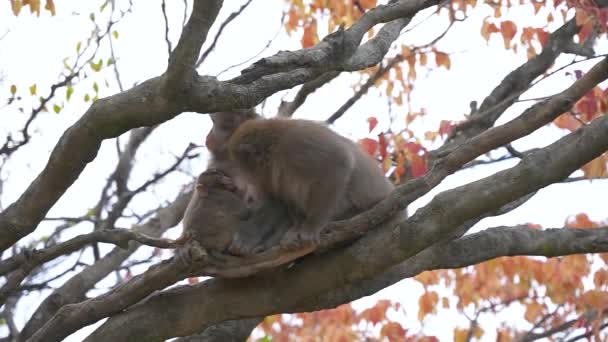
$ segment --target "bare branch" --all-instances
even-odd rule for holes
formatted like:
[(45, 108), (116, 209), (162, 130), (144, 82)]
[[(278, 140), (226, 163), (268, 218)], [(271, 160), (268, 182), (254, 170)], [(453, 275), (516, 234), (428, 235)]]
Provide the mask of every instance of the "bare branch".
[(393, 58), (384, 66), (379, 68), (354, 95), (350, 98), (335, 112), (327, 119), (326, 118), (326, 123), (331, 124), (335, 122), (339, 118), (370, 89), (373, 85), (397, 64), (403, 60), (403, 56), (399, 54)]
[(308, 96), (324, 85), (328, 83), (338, 76), (339, 76), (340, 72), (336, 71), (330, 71), (309, 82), (305, 83), (302, 87), (297, 93), (293, 101), (289, 102), (285, 101), (282, 101), (279, 107), (277, 116), (287, 117), (291, 117), (296, 110), (305, 102)]
[(218, 40), (226, 26), (240, 15), (250, 4), (253, 0), (247, 0), (238, 10), (230, 14), (226, 19), (220, 26), (215, 36), (211, 45), (205, 50), (196, 63), (195, 68), (198, 68), (204, 61), (213, 50), (216, 45)]
[(189, 79), (192, 75), (196, 74), (195, 67), (202, 46), (205, 41), (210, 28), (214, 22), (218, 14), (223, 2), (222, 0), (194, 0), (192, 13), (188, 22), (184, 28), (176, 47), (169, 57), (169, 64), (166, 72), (164, 76), (164, 86), (163, 93), (167, 94), (170, 98), (176, 95), (181, 89), (181, 87), (175, 88), (175, 85), (180, 85)]
[[(86, 293), (98, 282), (117, 268), (141, 246), (138, 244), (131, 244), (127, 250), (120, 248), (116, 248), (94, 264), (88, 267), (70, 279), (50, 295), (41, 303), (24, 328), (21, 333), (20, 340), (26, 340), (54, 315), (57, 310), (64, 305), (80, 302), (86, 299)], [(150, 236), (157, 237), (171, 227), (175, 226), (182, 218), (185, 210), (192, 194), (192, 190), (182, 194), (175, 199), (175, 201), (165, 207), (158, 210), (155, 216), (137, 230), (137, 232)]]

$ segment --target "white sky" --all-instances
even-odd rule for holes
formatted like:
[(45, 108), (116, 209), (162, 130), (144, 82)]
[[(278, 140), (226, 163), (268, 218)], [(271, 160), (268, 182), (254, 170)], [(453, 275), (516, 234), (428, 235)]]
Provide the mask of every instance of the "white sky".
[[(0, 142), (7, 131), (21, 127), (25, 117), (13, 106), (4, 108), (11, 84), (16, 84), (21, 94), (28, 98), (27, 86), (37, 83), (38, 95), (45, 96), (61, 71), (63, 58), (74, 56), (77, 41), (86, 39), (92, 27), (87, 15), (101, 3), (99, 1), (73, 3), (57, 2), (57, 16), (51, 17), (45, 11), (39, 19), (26, 13), (15, 19), (7, 3), (0, 7), (0, 36), (9, 29), (9, 33), (0, 43), (0, 74), (5, 77), (0, 86)], [(506, 74), (524, 61), (523, 48), (519, 55), (504, 50), (501, 38), (495, 36), (488, 46), (479, 33), (482, 19), (494, 13), (481, 4), (466, 22), (456, 24), (437, 48), (451, 54), (452, 70), (419, 71), (412, 106), (415, 110), (424, 106), (429, 114), (415, 126), (421, 137), (424, 131), (437, 129), (440, 119), (457, 120), (469, 111), (470, 100), (481, 101)], [(65, 129), (78, 119), (89, 106), (81, 101), (85, 93), (92, 94), (93, 79), (100, 85), (100, 97), (118, 92), (112, 71), (108, 68), (100, 74), (88, 73), (91, 77), (77, 85), (71, 100), (59, 114), (43, 113), (36, 122), (32, 142), (15, 154), (0, 174), (5, 183), (0, 200), (3, 208), (13, 202), (45, 165), (51, 150)], [(123, 85), (127, 87), (162, 73), (166, 66), (167, 50), (164, 39), (164, 23), (160, 9), (160, 0), (134, 1), (133, 13), (115, 27), (121, 35), (115, 44)], [(595, 181), (551, 186), (541, 191), (524, 206), (504, 216), (483, 220), (474, 230), (494, 226), (533, 222), (548, 226), (561, 226), (568, 215), (586, 211), (595, 220), (606, 219), (605, 204), (606, 182)], [(279, 29), (283, 0), (257, 0), (227, 28), (215, 51), (198, 71), (203, 74), (214, 75), (228, 66), (244, 61), (259, 52)], [(186, 112), (156, 130), (139, 151), (131, 188), (141, 184), (157, 170), (164, 169), (191, 141), (201, 145), (209, 126), (207, 116)], [(102, 186), (115, 164), (114, 141), (105, 141), (97, 157), (51, 211), (48, 216), (78, 216), (84, 214), (96, 201)], [(421, 329), (444, 340), (451, 339), (453, 325), (446, 325), (446, 320), (465, 328), (468, 324), (466, 318), (440, 311), (439, 315), (427, 318), (423, 327), (417, 321), (417, 300), (423, 288), (411, 280), (405, 280), (374, 295), (354, 302), (357, 308), (365, 308), (381, 297), (403, 302), (405, 310), (404, 325), (412, 331)], [(353, 138), (366, 137), (368, 115), (380, 118), (379, 129), (386, 128), (388, 108), (382, 92), (374, 90), (353, 106), (335, 126), (338, 131)], [(296, 113), (297, 118), (326, 119), (354, 93), (350, 85), (359, 77), (345, 75), (315, 93)], [(151, 192), (136, 197), (131, 206), (142, 213), (174, 197), (192, 177), (186, 173), (173, 175)], [(427, 202), (438, 192), (491, 174), (517, 162), (508, 162), (467, 170), (446, 179), (438, 188), (412, 204), (410, 213)], [(402, 42), (426, 43), (445, 28), (446, 21), (435, 18), (402, 36)], [(520, 150), (547, 145), (563, 135), (563, 131), (550, 126), (514, 144)], [(567, 87), (571, 81), (563, 70), (522, 97), (528, 98), (552, 94)], [(179, 37), (183, 10), (181, 1), (167, 1), (171, 26), (170, 34), (174, 47)], [(299, 35), (291, 39), (282, 31), (263, 57), (280, 50), (299, 49)], [(50, 292), (44, 291), (42, 296), (35, 293), (27, 296), (28, 308), (20, 307), (16, 319), (21, 328), (37, 305)], [(539, 26), (546, 13), (533, 18), (531, 9), (515, 9), (507, 14), (519, 25), (523, 19)], [(264, 110), (265, 115), (273, 113), (284, 94), (289, 99), (296, 93), (292, 90), (269, 97)], [(494, 340), (495, 318), (482, 318), (481, 325), (485, 330), (484, 342)], [(226, 1), (218, 22), (241, 5), (245, 1)], [(514, 105), (499, 121), (504, 122), (518, 114), (530, 104)], [(203, 152), (202, 157), (191, 163), (191, 174), (200, 172), (204, 167), (206, 156)], [(70, 336), (66, 341), (79, 341), (94, 328), (88, 327)], [(50, 234), (54, 224), (42, 223), (35, 236)], [(148, 257), (150, 249), (142, 248), (134, 258)], [(22, 101), (26, 113), (37, 102)], [(115, 279), (112, 274), (101, 285), (111, 287)], [(241, 67), (223, 75), (222, 79), (237, 75)], [(91, 227), (84, 226), (71, 234), (88, 233)], [(105, 60), (110, 56), (106, 45), (99, 56)], [(393, 115), (405, 114), (406, 109), (393, 107)], [(557, 65), (567, 63), (573, 56), (559, 58)], [(521, 317), (521, 311), (513, 310), (508, 318)], [(417, 22), (428, 16), (428, 11), (413, 19)], [(56, 101), (64, 101), (65, 90), (61, 90)], [(596, 52), (607, 53), (608, 47), (605, 43)], [(577, 66), (586, 70), (595, 61)], [(171, 237), (179, 234), (180, 228), (171, 230)], [(103, 78), (108, 80), (110, 88), (103, 86)], [(109, 251), (113, 246), (103, 245), (103, 251)], [(128, 226), (129, 222), (120, 220), (118, 224)], [(53, 285), (66, 281), (66, 276)], [(58, 272), (69, 266), (57, 267)], [(28, 236), (22, 243), (33, 240)]]

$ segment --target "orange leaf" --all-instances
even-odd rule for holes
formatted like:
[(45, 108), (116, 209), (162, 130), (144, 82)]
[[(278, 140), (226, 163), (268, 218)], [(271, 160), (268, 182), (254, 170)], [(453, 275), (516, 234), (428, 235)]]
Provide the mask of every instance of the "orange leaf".
[(299, 19), (296, 11), (292, 9), (292, 10), (289, 11), (289, 18), (286, 24), (286, 30), (289, 34), (290, 33), (294, 30), (295, 30), (298, 24)]
[(524, 316), (525, 319), (529, 322), (533, 324), (537, 321), (538, 318), (542, 315), (543, 311), (543, 306), (537, 302), (533, 302), (526, 305), (526, 310)]
[(468, 329), (463, 329), (455, 328), (453, 332), (453, 338), (454, 342), (466, 342), (468, 337)]
[(373, 324), (377, 324), (386, 319), (386, 313), (391, 304), (390, 300), (381, 300), (376, 303), (376, 305), (368, 309), (364, 310), (361, 314), (361, 318), (366, 320)]
[(375, 140), (368, 138), (364, 138), (358, 141), (358, 142), (362, 149), (371, 156), (374, 157), (378, 149), (378, 142)]
[(381, 328), (380, 335), (381, 339), (385, 338), (389, 341), (404, 341), (406, 334), (407, 330), (402, 327), (400, 323), (394, 322), (388, 322)]
[(434, 51), (435, 55), (435, 61), (437, 66), (443, 66), (447, 69), (449, 70), (451, 65), (450, 59), (448, 54), (446, 53), (441, 52), (437, 51)]
[(496, 33), (500, 31), (496, 25), (487, 21), (488, 20), (484, 20), (482, 24), (481, 33), (482, 37), (487, 41), (489, 41), (490, 36), (492, 33)]
[(438, 302), (439, 298), (437, 292), (433, 291), (429, 291), (424, 293), (419, 299), (419, 310), (418, 317), (419, 321), (422, 321), (426, 315), (436, 312), (436, 306)]
[(377, 0), (359, 0), (359, 4), (365, 9), (370, 9), (376, 7)]
[(426, 66), (427, 62), (427, 55), (424, 53), (420, 53), (419, 56), (419, 62), (421, 66)]
[(510, 47), (512, 39), (514, 38), (517, 30), (517, 26), (516, 25), (513, 21), (508, 20), (501, 22), (500, 29), (500, 31), (503, 37), (504, 41), (505, 48), (507, 49)]
[(561, 115), (553, 121), (553, 124), (560, 128), (570, 130), (568, 131), (573, 131), (579, 128), (582, 124), (577, 120), (576, 120), (572, 114), (568, 112)]
[(608, 283), (608, 271), (604, 269), (599, 269), (594, 275), (594, 283), (597, 287), (601, 287), (607, 285)]
[(370, 132), (377, 126), (378, 122), (377, 118), (373, 117), (369, 117), (367, 120), (369, 127), (369, 132)]
[(311, 22), (305, 24), (304, 28), (304, 32), (302, 37), (301, 42), (303, 48), (307, 48), (313, 46), (319, 41), (317, 33), (317, 25), (316, 20), (312, 20)]
[(46, 10), (50, 11), (52, 16), (55, 16), (56, 12), (55, 10), (55, 6), (53, 0), (46, 0), (45, 7)]

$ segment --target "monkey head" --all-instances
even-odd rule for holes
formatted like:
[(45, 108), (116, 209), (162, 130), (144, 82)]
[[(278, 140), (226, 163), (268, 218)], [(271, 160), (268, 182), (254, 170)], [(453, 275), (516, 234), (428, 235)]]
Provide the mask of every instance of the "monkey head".
[(243, 122), (261, 117), (252, 110), (242, 110), (244, 111), (230, 112), (219, 112), (210, 114), (213, 125), (206, 138), (206, 145), (209, 151), (213, 154), (214, 158), (224, 160), (228, 160), (228, 141), (233, 133)]
[(226, 190), (232, 192), (236, 191), (236, 188), (232, 181), (230, 177), (222, 171), (218, 169), (209, 169), (204, 172), (200, 174), (197, 180), (196, 187), (196, 191), (199, 196), (204, 198), (208, 196), (210, 190), (218, 189), (221, 190)]

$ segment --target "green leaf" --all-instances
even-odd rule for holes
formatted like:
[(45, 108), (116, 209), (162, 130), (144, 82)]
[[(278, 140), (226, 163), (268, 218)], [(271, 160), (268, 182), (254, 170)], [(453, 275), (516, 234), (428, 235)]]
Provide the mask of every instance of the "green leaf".
[(112, 33), (112, 34), (116, 40), (117, 39), (119, 38), (119, 34), (117, 30), (114, 30)]
[(67, 64), (67, 62), (69, 58), (70, 57), (67, 57), (63, 59), (63, 63), (65, 68), (71, 72), (72, 72), (72, 67)]
[(98, 63), (90, 62), (91, 67), (95, 72), (99, 72), (101, 69), (103, 65), (103, 60), (101, 59), (99, 59)]
[(66, 93), (66, 100), (69, 101), (74, 91), (73, 87), (70, 84), (67, 88)]
[(0, 318), (0, 325), (5, 325), (6, 324), (4, 319)]
[(81, 42), (79, 41), (76, 46), (76, 50), (78, 54), (79, 53), (81, 48)]
[(98, 96), (94, 96), (96, 97), (93, 97), (92, 101), (95, 102), (98, 100)]
[(85, 94), (84, 97), (84, 101), (86, 102), (90, 101), (90, 97), (89, 94)]
[(54, 103), (53, 108), (54, 112), (58, 114), (61, 110), (61, 107), (59, 105), (55, 104)]
[(101, 5), (100, 8), (100, 12), (103, 12), (106, 7), (107, 7), (108, 3), (108, 1), (107, 1)]
[(107, 62), (107, 66), (112, 66), (110, 65), (114, 64), (114, 62), (112, 58), (108, 58)]
[(33, 96), (34, 95), (36, 95), (36, 88), (37, 88), (36, 84), (33, 84), (33, 85), (29, 87), (30, 94)]
[(258, 338), (258, 342), (272, 342), (272, 339), (268, 336), (264, 336), (263, 338), (259, 339)]
[(95, 81), (93, 84), (93, 88), (96, 94), (97, 93), (99, 92), (99, 87), (97, 83)]
[(89, 17), (91, 21), (95, 21), (95, 15), (94, 13), (90, 13)]
[(14, 84), (10, 86), (10, 89), (11, 95), (15, 95), (17, 91), (17, 89), (16, 84), (15, 86)]

